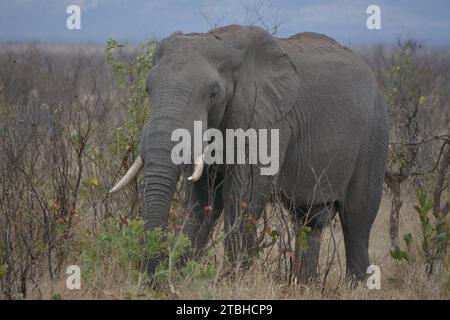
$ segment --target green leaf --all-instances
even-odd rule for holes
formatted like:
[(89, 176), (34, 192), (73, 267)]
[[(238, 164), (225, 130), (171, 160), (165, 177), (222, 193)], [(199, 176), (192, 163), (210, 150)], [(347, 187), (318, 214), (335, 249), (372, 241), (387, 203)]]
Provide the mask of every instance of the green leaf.
[(409, 251), (412, 241), (412, 234), (410, 233), (404, 235), (404, 240), (407, 246), (407, 247)]
[(307, 240), (308, 235), (311, 231), (311, 228), (307, 226), (302, 226), (297, 229), (296, 238), (296, 245), (300, 247), (301, 249), (305, 251), (308, 250), (308, 238)]
[(54, 293), (53, 295), (52, 293), (51, 300), (62, 300), (62, 296), (58, 293)]
[(408, 254), (404, 251), (397, 247), (392, 250), (390, 250), (390, 254), (393, 259), (399, 261), (406, 260), (404, 261), (409, 261), (409, 259)]
[(273, 238), (275, 238), (279, 236), (280, 234), (280, 232), (278, 230), (274, 229), (272, 230), (271, 231), (269, 235)]
[(4, 264), (0, 265), (0, 278), (8, 272), (8, 266), (7, 264)]
[(401, 279), (397, 277), (389, 277), (388, 280), (390, 283), (395, 284), (399, 284), (401, 281)]

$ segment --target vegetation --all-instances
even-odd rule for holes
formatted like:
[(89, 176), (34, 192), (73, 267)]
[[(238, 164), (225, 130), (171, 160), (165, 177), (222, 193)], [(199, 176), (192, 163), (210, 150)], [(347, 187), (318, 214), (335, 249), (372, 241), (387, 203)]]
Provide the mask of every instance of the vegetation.
[[(105, 49), (94, 47), (63, 47), (39, 45), (5, 45), (0, 48), (0, 298), (10, 299), (33, 298), (53, 299), (92, 298), (126, 299), (201, 298), (448, 298), (450, 288), (448, 247), (450, 239), (450, 113), (449, 53), (447, 49), (426, 49), (411, 41), (400, 43), (396, 48), (378, 47), (359, 51), (375, 72), (390, 108), (391, 122), (391, 141), (385, 195), (371, 237), (371, 261), (380, 266), (382, 274), (382, 290), (369, 290), (363, 285), (353, 289), (347, 286), (344, 275), (345, 258), (340, 224), (335, 219), (325, 231), (320, 258), (321, 280), (309, 286), (300, 285), (290, 276), (295, 241), (307, 250), (306, 235), (310, 230), (303, 226), (293, 228), (285, 211), (277, 203), (267, 207), (260, 221), (250, 221), (257, 232), (257, 255), (248, 270), (235, 274), (224, 264), (222, 243), (223, 231), (219, 222), (203, 259), (181, 263), (183, 255), (190, 250), (191, 244), (182, 234), (184, 205), (182, 201), (183, 187), (181, 183), (173, 201), (169, 230), (145, 232), (140, 217), (141, 185), (139, 180), (119, 195), (110, 196), (107, 191), (128, 168), (138, 154), (140, 133), (152, 109), (146, 91), (146, 77), (152, 66), (153, 40), (137, 48), (123, 45), (110, 38)], [(69, 291), (65, 285), (67, 265), (79, 265), (82, 271), (82, 289)], [(162, 256), (155, 279), (149, 279), (144, 271), (145, 257)]]

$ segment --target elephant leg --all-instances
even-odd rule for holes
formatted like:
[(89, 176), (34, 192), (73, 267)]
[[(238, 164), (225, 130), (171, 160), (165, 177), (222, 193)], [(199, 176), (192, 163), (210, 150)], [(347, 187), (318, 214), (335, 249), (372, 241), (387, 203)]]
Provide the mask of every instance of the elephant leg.
[[(371, 219), (364, 219), (358, 218), (362, 225), (358, 225), (355, 221), (350, 221), (358, 215), (365, 215), (367, 208), (365, 204), (348, 204), (349, 208), (345, 208), (343, 214), (341, 214), (341, 221), (344, 234), (344, 238), (346, 257), (346, 268), (348, 280), (356, 280), (358, 281), (364, 279), (369, 262), (368, 250), (370, 230), (373, 220)], [(363, 222), (362, 220), (367, 220)]]
[(188, 206), (189, 215), (185, 225), (183, 231), (189, 238), (193, 247), (193, 257), (197, 259), (204, 255), (206, 245), (211, 237), (216, 223), (220, 216), (223, 209), (223, 198), (222, 194), (223, 184), (222, 178), (215, 172), (211, 173), (218, 168), (214, 167), (208, 167), (207, 174), (205, 174), (187, 190), (187, 196), (189, 197)]
[(254, 227), (254, 215), (246, 209), (247, 203), (244, 197), (239, 194), (239, 190), (233, 189), (227, 195), (224, 211), (225, 252), (226, 256), (232, 267), (236, 268), (243, 267), (248, 267), (250, 258), (253, 254), (256, 243), (256, 231)]
[(256, 231), (254, 225), (253, 218), (244, 213), (236, 206), (235, 209), (230, 205), (225, 205), (225, 219), (224, 223), (225, 239), (225, 254), (232, 268), (242, 268), (247, 269), (251, 263), (251, 258), (255, 255), (256, 245)]
[(352, 281), (358, 281), (363, 280), (366, 274), (369, 263), (368, 247), (371, 228), (377, 214), (382, 195), (383, 169), (375, 166), (363, 163), (359, 163), (353, 177), (350, 182), (346, 199), (339, 211), (340, 218), (344, 235), (344, 239), (346, 255), (346, 263), (347, 277)]
[(268, 189), (270, 180), (265, 176), (253, 173), (248, 167), (244, 168), (239, 167), (228, 173), (225, 180), (224, 191), (224, 202), (225, 200), (224, 213), (225, 249), (225, 253), (232, 267), (239, 267), (248, 268), (251, 263), (251, 259), (256, 253), (256, 223), (268, 199)]
[(296, 240), (294, 259), (293, 268), (293, 273), (297, 280), (302, 283), (308, 283), (313, 281), (317, 278), (318, 274), (318, 261), (320, 249), (320, 244), (322, 232), (322, 229), (316, 228), (311, 231), (307, 236), (306, 244), (307, 248), (300, 246)]
[[(336, 209), (332, 206), (320, 205), (309, 210), (309, 212), (306, 216), (302, 212), (303, 219), (296, 219), (296, 233), (295, 250), (293, 268), (293, 274), (300, 283), (309, 283), (314, 281), (318, 276), (318, 264), (320, 249), (321, 238), (323, 229), (334, 216), (336, 213)], [(302, 231), (301, 227), (305, 225), (310, 228), (309, 232)]]

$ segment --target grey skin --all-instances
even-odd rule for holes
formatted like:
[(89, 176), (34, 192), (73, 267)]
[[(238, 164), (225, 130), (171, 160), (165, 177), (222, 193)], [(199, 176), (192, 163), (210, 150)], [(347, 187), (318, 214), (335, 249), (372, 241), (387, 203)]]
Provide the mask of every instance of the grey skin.
[[(306, 252), (296, 247), (294, 268), (295, 276), (303, 282), (316, 278), (321, 231), (335, 214), (339, 214), (344, 236), (348, 276), (362, 280), (369, 264), (368, 251), (370, 231), (379, 207), (388, 146), (388, 120), (387, 111), (372, 72), (362, 59), (326, 36), (314, 33), (301, 33), (286, 39), (276, 38), (258, 27), (243, 27), (234, 25), (212, 30), (207, 33), (185, 35), (178, 31), (160, 42), (154, 52), (154, 66), (148, 79), (148, 89), (153, 108), (150, 119), (143, 131), (140, 154), (144, 164), (144, 189), (143, 216), (146, 230), (166, 226), (173, 195), (182, 170), (171, 162), (171, 133), (178, 128), (186, 128), (192, 132), (194, 120), (204, 121), (205, 128), (217, 128), (223, 132), (227, 128), (279, 129), (280, 171), (274, 176), (261, 176), (257, 165), (219, 165), (206, 167), (200, 179), (190, 184), (187, 194), (192, 205), (184, 230), (194, 244), (194, 254), (201, 255), (217, 219), (224, 211), (225, 252), (232, 263), (245, 262), (254, 249), (255, 235), (246, 223), (251, 217), (258, 219), (267, 202), (276, 198), (281, 199), (297, 224), (306, 223), (312, 230), (307, 237), (309, 248)], [(157, 261), (149, 261), (148, 271), (153, 270)], [(211, 170), (216, 173), (214, 181), (209, 178)]]

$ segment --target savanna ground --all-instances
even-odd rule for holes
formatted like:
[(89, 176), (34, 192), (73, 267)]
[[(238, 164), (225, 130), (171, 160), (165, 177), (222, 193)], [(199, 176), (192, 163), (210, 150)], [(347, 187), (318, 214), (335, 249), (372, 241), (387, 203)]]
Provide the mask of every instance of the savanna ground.
[[(398, 46), (377, 46), (355, 49), (372, 67), (390, 107), (391, 123), (391, 141), (384, 197), (371, 234), (370, 261), (381, 269), (381, 290), (367, 290), (365, 282), (353, 289), (345, 282), (345, 255), (339, 219), (334, 219), (324, 233), (320, 259), (320, 277), (314, 285), (300, 285), (290, 275), (294, 242), (303, 245), (307, 228), (293, 230), (286, 212), (276, 204), (267, 208), (263, 219), (252, 223), (258, 234), (259, 249), (250, 269), (233, 274), (224, 261), (222, 243), (224, 235), (219, 222), (203, 260), (179, 265), (181, 253), (191, 245), (180, 233), (186, 208), (181, 200), (185, 182), (180, 181), (171, 212), (168, 235), (162, 236), (160, 229), (145, 233), (140, 218), (140, 179), (121, 193), (112, 197), (107, 191), (127, 169), (137, 155), (140, 131), (152, 109), (145, 91), (146, 76), (151, 68), (152, 40), (140, 47), (125, 47), (110, 39), (105, 48), (94, 46), (63, 46), (36, 44), (0, 45), (0, 298), (17, 299), (273, 299), (448, 299), (450, 287), (448, 246), (450, 239), (449, 229), (450, 103), (450, 50), (445, 48), (423, 48), (414, 41), (399, 42)], [(166, 257), (160, 264), (153, 289), (145, 286), (146, 276), (140, 272), (143, 256), (162, 254)], [(70, 265), (79, 265), (82, 277), (80, 290), (68, 290), (66, 286), (66, 268)]]
[[(181, 279), (174, 287), (172, 293), (170, 290), (163, 294), (156, 294), (139, 290), (139, 279), (122, 273), (122, 269), (116, 265), (113, 257), (110, 265), (94, 274), (102, 286), (93, 286), (82, 282), (82, 290), (67, 290), (66, 285), (66, 277), (52, 281), (48, 279), (42, 280), (39, 295), (36, 291), (30, 298), (50, 298), (57, 292), (63, 299), (108, 299), (149, 298), (190, 299), (442, 299), (446, 297), (448, 273), (442, 268), (430, 277), (426, 275), (425, 264), (420, 248), (414, 245), (411, 249), (417, 260), (412, 262), (399, 262), (393, 259), (390, 254), (391, 245), (388, 236), (390, 203), (387, 195), (382, 204), (371, 235), (370, 262), (379, 266), (381, 270), (381, 290), (367, 290), (365, 283), (351, 289), (344, 280), (345, 268), (345, 256), (342, 233), (339, 223), (335, 222), (334, 234), (336, 245), (336, 256), (325, 284), (323, 273), (332, 260), (330, 251), (333, 246), (331, 228), (326, 230), (323, 242), (320, 260), (322, 275), (317, 284), (308, 286), (279, 280), (272, 272), (268, 271), (265, 264), (259, 260), (247, 271), (241, 272), (236, 279), (220, 278), (220, 262), (218, 262), (217, 274), (204, 275), (198, 274)], [(420, 221), (411, 203), (407, 203), (401, 213), (400, 234), (420, 234)], [(221, 254), (219, 250), (216, 259), (221, 261)], [(416, 243), (420, 243), (421, 239), (414, 239)]]

